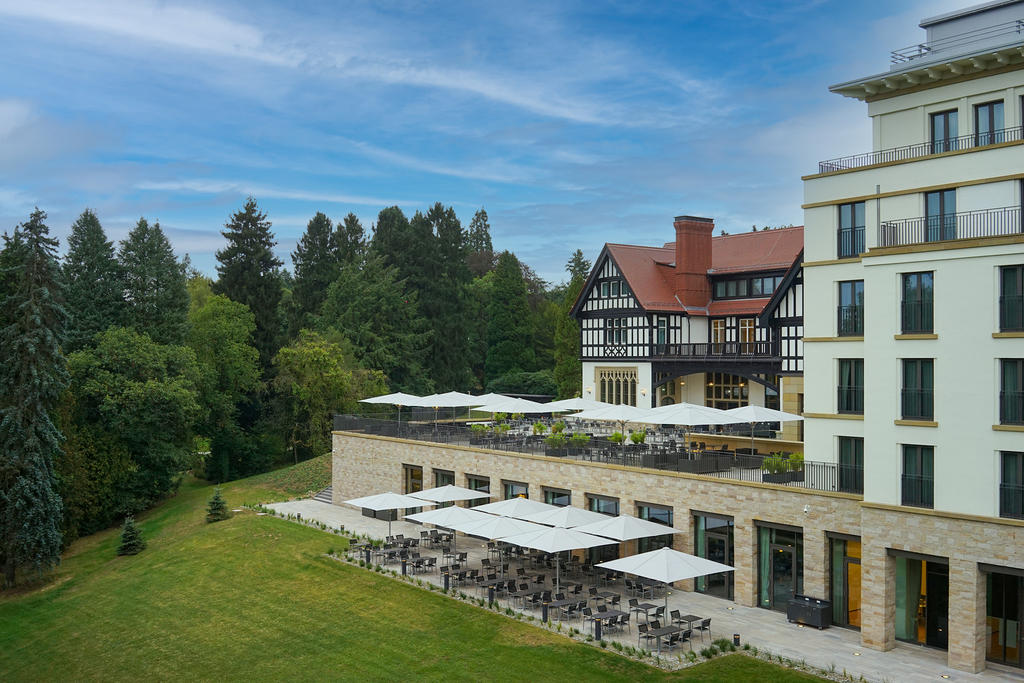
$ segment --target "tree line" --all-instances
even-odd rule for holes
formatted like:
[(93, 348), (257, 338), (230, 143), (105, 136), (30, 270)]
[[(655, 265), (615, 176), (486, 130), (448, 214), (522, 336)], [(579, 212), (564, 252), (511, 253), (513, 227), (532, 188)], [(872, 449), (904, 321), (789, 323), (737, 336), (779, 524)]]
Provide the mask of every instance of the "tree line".
[(217, 279), (209, 278), (175, 255), (160, 225), (141, 218), (118, 246), (108, 239), (97, 214), (86, 209), (72, 225), (63, 257), (39, 209), (3, 239), (0, 261), (0, 438), (0, 564), (7, 585), (21, 573), (51, 569), (71, 540), (110, 526), (175, 491), (186, 471), (219, 483), (328, 451), (331, 413), (360, 410), (359, 398), (388, 391), (419, 392), (466, 390), (573, 396), (580, 392), (579, 327), (567, 315), (591, 266), (577, 249), (567, 264), (569, 283), (552, 286), (510, 252), (494, 253), (487, 213), (481, 208), (465, 229), (453, 209), (438, 203), (408, 218), (397, 206), (381, 210), (368, 233), (352, 212), (336, 223), (319, 211), (311, 218), (291, 257), (291, 271), (274, 255), (275, 239), (269, 219), (251, 196), (224, 224), (225, 247), (216, 253)]

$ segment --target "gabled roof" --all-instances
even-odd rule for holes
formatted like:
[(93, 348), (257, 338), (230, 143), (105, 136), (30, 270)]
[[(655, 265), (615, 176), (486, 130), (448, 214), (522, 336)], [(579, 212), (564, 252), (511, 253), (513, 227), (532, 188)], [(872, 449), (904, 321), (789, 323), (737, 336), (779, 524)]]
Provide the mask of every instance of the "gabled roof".
[(674, 260), (674, 250), (661, 247), (647, 247), (634, 245), (606, 244), (607, 251), (624, 276), (639, 304), (645, 309), (665, 311), (683, 311), (682, 305), (675, 296), (673, 288), (673, 279), (674, 269), (667, 264)]
[(789, 289), (798, 276), (802, 271), (803, 259), (803, 248), (799, 253), (768, 303), (764, 308), (760, 315), (758, 324), (762, 326), (767, 326), (770, 320), (786, 295)]
[[(795, 257), (803, 248), (803, 225), (785, 228), (712, 237), (712, 267), (708, 274), (712, 275), (780, 269), (788, 269), (792, 264)], [(670, 261), (674, 262), (674, 241), (665, 245), (666, 249), (672, 250)]]

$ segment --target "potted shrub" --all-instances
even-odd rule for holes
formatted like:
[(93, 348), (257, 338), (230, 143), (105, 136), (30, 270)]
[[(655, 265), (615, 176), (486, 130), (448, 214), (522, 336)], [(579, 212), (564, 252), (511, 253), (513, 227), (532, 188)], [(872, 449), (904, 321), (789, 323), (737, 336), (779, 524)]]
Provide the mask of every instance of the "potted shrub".
[(484, 424), (475, 424), (470, 427), (471, 432), (470, 439), (471, 445), (484, 443), (487, 439), (487, 437), (491, 430), (489, 426)]
[(804, 455), (801, 453), (791, 453), (788, 457), (788, 465), (789, 473), (791, 478), (790, 481), (799, 482), (804, 481)]
[(495, 434), (500, 438), (505, 436), (511, 429), (511, 425), (507, 423), (503, 423), (495, 425), (494, 430)]
[(563, 421), (559, 421), (552, 424), (551, 430), (553, 434), (557, 434), (562, 433), (565, 429), (566, 425)]
[(523, 420), (525, 414), (521, 413), (512, 413), (510, 417), (511, 420), (516, 421)]
[(545, 439), (546, 446), (545, 451), (546, 455), (557, 457), (562, 457), (567, 455), (567, 451), (566, 446), (567, 440), (565, 435), (560, 433), (553, 433)]
[(568, 437), (568, 444), (571, 453), (578, 454), (588, 446), (590, 439), (589, 435), (581, 433), (574, 433)]
[(637, 445), (645, 443), (646, 437), (646, 430), (641, 430), (632, 432), (629, 437), (632, 442)]
[(542, 422), (538, 421), (533, 424), (533, 435), (543, 435), (547, 430), (547, 426)]
[(616, 431), (611, 434), (608, 438), (608, 440), (616, 444), (621, 444), (625, 441), (626, 437), (623, 433)]
[(763, 469), (762, 482), (769, 483), (783, 484), (792, 481), (791, 474), (789, 471), (789, 459), (782, 455), (777, 453), (769, 456), (764, 459), (762, 469)]

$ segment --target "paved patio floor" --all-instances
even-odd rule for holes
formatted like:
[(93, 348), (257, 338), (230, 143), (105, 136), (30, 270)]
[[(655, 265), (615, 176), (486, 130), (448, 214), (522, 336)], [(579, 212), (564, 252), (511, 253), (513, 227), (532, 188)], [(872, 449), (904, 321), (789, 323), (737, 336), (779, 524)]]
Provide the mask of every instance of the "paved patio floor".
[[(860, 646), (860, 632), (841, 628), (830, 628), (822, 631), (790, 624), (782, 613), (737, 605), (729, 601), (695, 592), (670, 591), (668, 608), (711, 618), (713, 638), (731, 638), (733, 633), (739, 633), (743, 642), (787, 658), (827, 670), (834, 665), (836, 672), (848, 671), (855, 679), (861, 676), (870, 681), (890, 681), (894, 683), (947, 680), (958, 681), (1024, 681), (1024, 671), (991, 665), (981, 674), (970, 674), (946, 666), (946, 652), (902, 643), (890, 652), (881, 652)], [(309, 500), (299, 500), (267, 506), (279, 512), (295, 514), (355, 533), (381, 539), (387, 534), (387, 522), (362, 516), (356, 509)], [(485, 544), (482, 540), (459, 535), (456, 541), (458, 550), (470, 552), (468, 568), (478, 567), (485, 554)], [(392, 533), (416, 539), (427, 526), (400, 521), (392, 523)], [(607, 636), (637, 647), (635, 622), (630, 632)], [(437, 572), (417, 576), (440, 584), (441, 580)], [(620, 584), (610, 589), (622, 593), (623, 606), (628, 597)], [(476, 587), (460, 588), (468, 594), (476, 595)], [(661, 605), (665, 598), (659, 597), (647, 601)], [(424, 557), (437, 552), (419, 549)], [(583, 629), (582, 624), (577, 620), (571, 625)], [(701, 646), (699, 637), (694, 646), (699, 650)]]

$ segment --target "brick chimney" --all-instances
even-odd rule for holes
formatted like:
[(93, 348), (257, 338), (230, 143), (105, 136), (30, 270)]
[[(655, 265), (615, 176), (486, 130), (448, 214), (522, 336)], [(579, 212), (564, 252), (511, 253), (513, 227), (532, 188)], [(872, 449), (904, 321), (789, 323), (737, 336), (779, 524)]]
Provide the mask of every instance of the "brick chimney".
[(714, 219), (689, 216), (677, 216), (674, 220), (675, 236), (675, 278), (674, 287), (676, 296), (686, 307), (705, 307), (711, 298), (711, 289), (707, 274), (712, 264), (712, 234), (714, 230)]

